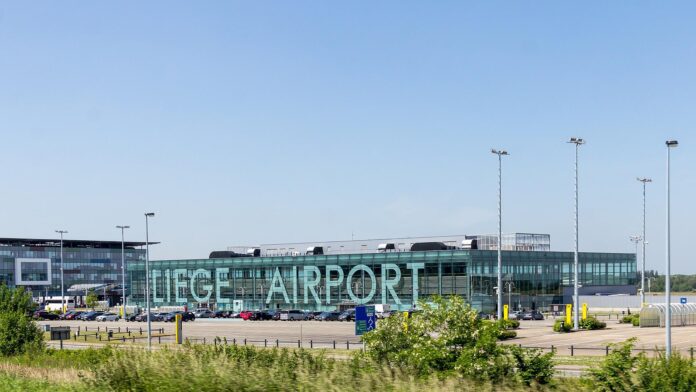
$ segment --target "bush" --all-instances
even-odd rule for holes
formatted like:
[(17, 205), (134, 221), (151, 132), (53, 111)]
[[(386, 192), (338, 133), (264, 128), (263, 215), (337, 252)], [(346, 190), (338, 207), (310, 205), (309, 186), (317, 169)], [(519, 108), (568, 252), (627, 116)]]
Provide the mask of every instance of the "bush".
[[(419, 377), (428, 377), (434, 374), (444, 376), (455, 372), (466, 379), (471, 380), (501, 382), (514, 377), (519, 365), (519, 358), (533, 360), (534, 354), (513, 352), (511, 346), (497, 343), (498, 339), (508, 339), (516, 336), (516, 332), (502, 328), (503, 322), (492, 322), (478, 318), (477, 313), (458, 296), (452, 296), (447, 299), (439, 297), (433, 298), (431, 303), (421, 302), (422, 312), (415, 312), (410, 318), (405, 318), (400, 314), (381, 320), (376, 329), (363, 335), (367, 356), (382, 367), (405, 369)], [(527, 370), (535, 368), (530, 365)], [(540, 380), (546, 379), (540, 376)]]
[(500, 327), (504, 329), (518, 329), (521, 323), (517, 320), (500, 320), (499, 323)]
[(505, 340), (509, 339), (514, 338), (518, 335), (517, 334), (515, 331), (507, 330), (500, 330), (498, 338), (500, 340)]
[(572, 324), (568, 324), (564, 322), (566, 321), (562, 319), (557, 319), (554, 323), (553, 327), (553, 331), (556, 332), (566, 333), (571, 331), (572, 328)]
[(510, 351), (515, 361), (516, 369), (516, 376), (520, 382), (528, 386), (533, 383), (542, 384), (549, 384), (554, 374), (553, 356), (553, 352), (545, 353), (538, 349), (525, 349), (515, 346), (511, 346)]
[(639, 314), (630, 314), (632, 315), (627, 315), (623, 317), (622, 318), (619, 322), (622, 323), (631, 324), (634, 326), (639, 326), (640, 324), (639, 318), (640, 320)]
[(7, 356), (40, 350), (44, 349), (43, 333), (32, 319), (31, 315), (35, 307), (30, 294), (25, 292), (23, 288), (19, 288), (11, 289), (4, 285), (0, 285), (0, 355)]
[(649, 392), (668, 391), (672, 392), (693, 391), (696, 384), (696, 368), (690, 359), (674, 354), (668, 358), (663, 355), (659, 355), (655, 358), (647, 358), (643, 353), (633, 356), (632, 349), (636, 339), (632, 338), (623, 343), (613, 345), (612, 351), (598, 367), (590, 370), (589, 377), (586, 382), (592, 390), (605, 392), (642, 391)]
[(584, 320), (581, 320), (579, 324), (581, 329), (592, 330), (602, 329), (606, 328), (606, 323), (598, 320), (594, 317), (588, 317)]

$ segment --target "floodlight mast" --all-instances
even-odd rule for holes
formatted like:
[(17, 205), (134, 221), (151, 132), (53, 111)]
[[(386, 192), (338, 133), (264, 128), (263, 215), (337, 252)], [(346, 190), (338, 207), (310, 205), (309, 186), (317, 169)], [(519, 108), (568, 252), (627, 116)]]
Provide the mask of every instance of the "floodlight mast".
[(672, 148), (676, 148), (678, 145), (678, 141), (674, 140), (669, 140), (665, 142), (667, 148), (666, 171), (666, 197), (667, 201), (666, 206), (666, 262), (665, 285), (665, 295), (666, 311), (665, 330), (666, 358), (669, 359), (671, 355), (671, 297), (670, 278), (671, 258), (670, 215), (670, 153)]
[(579, 304), (579, 286), (578, 247), (579, 240), (578, 217), (578, 159), (579, 147), (586, 142), (581, 138), (571, 137), (568, 143), (575, 144), (575, 175), (574, 190), (575, 188), (574, 199), (575, 210), (574, 217), (574, 231), (575, 235), (574, 244), (574, 279), (573, 302), (573, 330), (579, 330), (579, 314), (578, 310)]
[(641, 276), (641, 308), (645, 302), (645, 276), (646, 254), (646, 243), (647, 245), (646, 236), (646, 184), (653, 181), (649, 178), (640, 178), (640, 177), (636, 180), (642, 183), (642, 199), (643, 203), (642, 228), (642, 245)]
[(497, 319), (500, 320), (503, 318), (502, 310), (503, 306), (503, 294), (502, 289), (503, 285), (502, 278), (502, 206), (502, 156), (506, 156), (510, 154), (505, 150), (501, 150), (491, 149), (491, 153), (498, 155), (498, 235), (497, 254), (498, 258), (497, 275)]

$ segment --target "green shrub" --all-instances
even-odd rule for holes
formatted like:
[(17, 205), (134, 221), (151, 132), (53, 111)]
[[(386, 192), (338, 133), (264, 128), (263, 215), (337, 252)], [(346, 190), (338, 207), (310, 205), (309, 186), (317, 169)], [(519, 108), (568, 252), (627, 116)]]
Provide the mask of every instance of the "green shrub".
[(584, 320), (581, 320), (579, 324), (581, 329), (592, 330), (602, 329), (606, 328), (606, 323), (598, 320), (594, 317), (588, 317)]
[(633, 319), (632, 321), (632, 325), (635, 326), (640, 326), (640, 318), (637, 314)]
[(623, 317), (622, 318), (619, 322), (622, 323), (631, 324), (634, 326), (638, 326), (640, 325), (639, 318), (639, 314), (630, 314), (632, 315), (627, 315)]
[(515, 331), (509, 330), (500, 330), (498, 338), (500, 340), (505, 340), (509, 339), (514, 338), (518, 335), (517, 334)]
[(511, 346), (510, 351), (515, 361), (516, 372), (516, 376), (519, 381), (528, 386), (533, 383), (542, 384), (546, 384), (550, 383), (554, 374), (553, 356), (553, 352), (545, 353), (538, 349), (525, 349), (515, 346)]
[(690, 359), (682, 357), (678, 354), (674, 354), (668, 358), (663, 355), (659, 355), (654, 358), (649, 358), (642, 353), (632, 356), (632, 349), (636, 339), (632, 338), (623, 343), (612, 345), (612, 351), (598, 367), (590, 369), (589, 377), (586, 381), (587, 385), (594, 391), (607, 392), (641, 391), (650, 392), (679, 392), (694, 391), (696, 384), (696, 367)]
[(499, 326), (504, 329), (518, 329), (521, 323), (517, 320), (500, 320), (499, 322)]
[(30, 294), (25, 292), (23, 288), (17, 288), (11, 289), (3, 284), (0, 287), (0, 355), (7, 356), (40, 350), (44, 349), (43, 333), (31, 317), (32, 312), (35, 307)]
[(563, 333), (570, 332), (572, 328), (572, 324), (568, 324), (564, 322), (566, 321), (562, 319), (556, 319), (553, 326), (553, 331), (555, 332), (559, 332)]

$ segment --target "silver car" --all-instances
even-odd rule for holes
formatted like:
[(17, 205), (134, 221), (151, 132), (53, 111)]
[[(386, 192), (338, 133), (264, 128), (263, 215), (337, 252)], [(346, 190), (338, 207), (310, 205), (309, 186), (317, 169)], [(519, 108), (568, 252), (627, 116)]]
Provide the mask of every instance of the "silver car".
[(104, 314), (97, 316), (95, 320), (98, 321), (117, 321), (121, 318), (118, 314), (112, 313), (104, 313)]
[(307, 317), (306, 313), (300, 310), (285, 310), (280, 312), (280, 316), (279, 319), (288, 321), (287, 320), (291, 321), (298, 320), (305, 320)]

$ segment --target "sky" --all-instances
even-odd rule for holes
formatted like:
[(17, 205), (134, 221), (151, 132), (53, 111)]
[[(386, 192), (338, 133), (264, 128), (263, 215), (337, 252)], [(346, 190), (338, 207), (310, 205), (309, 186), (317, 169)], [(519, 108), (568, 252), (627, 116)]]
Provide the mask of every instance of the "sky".
[(31, 2), (0, 0), (0, 162), (1, 170), (0, 237), (52, 238), (60, 228), (72, 239), (121, 240), (115, 225), (130, 225), (126, 240), (145, 241), (144, 212), (156, 212), (149, 224), (152, 259), (201, 258), (232, 245), (359, 238), (493, 233), (497, 231), (497, 161), (491, 147), (510, 151), (503, 161), (503, 231), (550, 233), (552, 250), (573, 250), (574, 146), (566, 142), (575, 135), (588, 141), (579, 150), (580, 251), (634, 252), (629, 236), (640, 233), (642, 221), (642, 187), (635, 177), (652, 177), (647, 187), (647, 269), (665, 270), (666, 139), (678, 139), (680, 146), (671, 152), (672, 268), (673, 273), (696, 273), (688, 234), (694, 221), (696, 100), (696, 2), (507, 2), (417, 1), (119, 2)]

